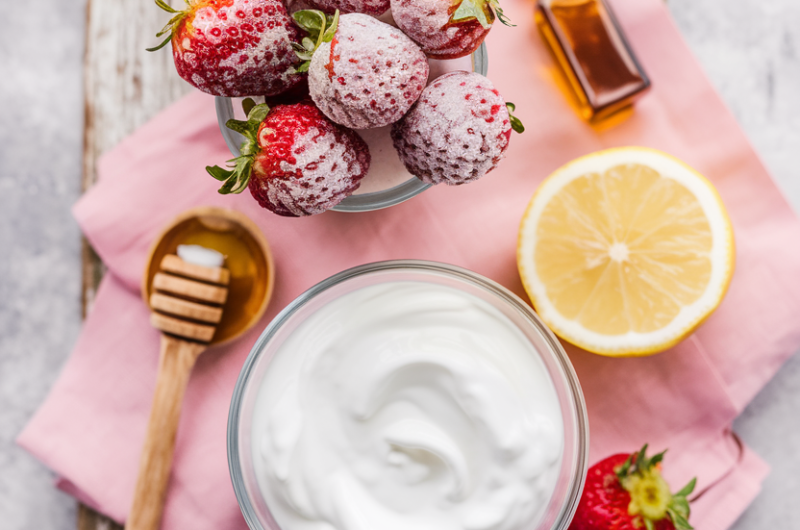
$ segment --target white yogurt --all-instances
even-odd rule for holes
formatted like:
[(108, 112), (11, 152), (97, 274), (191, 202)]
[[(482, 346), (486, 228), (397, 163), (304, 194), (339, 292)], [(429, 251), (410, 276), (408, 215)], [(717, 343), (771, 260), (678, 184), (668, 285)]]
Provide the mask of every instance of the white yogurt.
[(453, 288), (427, 283), (398, 281), (363, 288), (333, 301), (316, 312), (285, 341), (267, 369), (254, 409), (253, 454), (261, 492), (282, 530), (520, 530), (536, 528), (555, 488), (563, 447), (563, 424), (555, 388), (537, 351), (516, 326), (489, 303)]

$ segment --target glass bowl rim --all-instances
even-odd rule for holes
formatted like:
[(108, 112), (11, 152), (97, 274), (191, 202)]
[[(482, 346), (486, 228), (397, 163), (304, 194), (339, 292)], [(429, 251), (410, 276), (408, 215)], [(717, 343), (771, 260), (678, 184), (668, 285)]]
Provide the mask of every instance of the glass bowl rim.
[(309, 288), (294, 299), (269, 322), (252, 347), (237, 378), (230, 404), (226, 436), (229, 473), (238, 504), (248, 526), (251, 530), (273, 530), (263, 526), (249, 498), (241, 470), (241, 461), (238, 448), (241, 406), (246, 388), (255, 365), (268, 342), (290, 318), (318, 295), (334, 287), (353, 279), (371, 274), (390, 271), (432, 273), (463, 281), (491, 293), (520, 313), (541, 335), (562, 374), (565, 390), (573, 400), (575, 438), (574, 473), (570, 480), (565, 498), (555, 520), (557, 524), (549, 530), (566, 530), (577, 508), (582, 492), (588, 468), (589, 446), (589, 426), (586, 404), (576, 372), (565, 350), (554, 334), (521, 298), (500, 284), (466, 268), (441, 262), (412, 259), (373, 262), (353, 267), (332, 275)]
[[(347, 197), (341, 202), (330, 210), (341, 212), (363, 212), (379, 210), (402, 203), (418, 195), (432, 186), (412, 176), (407, 180), (393, 187), (383, 190)], [(220, 133), (233, 157), (239, 156), (239, 149), (237, 141), (238, 133), (230, 130), (225, 126), (226, 120), (234, 116), (232, 98), (215, 96), (215, 110)], [(480, 46), (471, 54), (473, 71), (484, 76), (488, 75), (488, 54), (485, 42), (482, 42)]]

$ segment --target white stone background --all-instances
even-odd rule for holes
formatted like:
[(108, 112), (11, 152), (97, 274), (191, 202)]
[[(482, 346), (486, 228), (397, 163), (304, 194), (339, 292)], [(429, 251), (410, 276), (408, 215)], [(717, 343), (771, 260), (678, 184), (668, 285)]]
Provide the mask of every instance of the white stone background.
[[(0, 21), (0, 180), (0, 259), (0, 527), (6, 530), (38, 529), (75, 530), (77, 509), (74, 500), (53, 488), (51, 473), (12, 442), (47, 394), (80, 330), (80, 233), (69, 211), (79, 194), (82, 136), (82, 58), (84, 42), (85, 0), (39, 0), (35, 2), (3, 0)], [(797, 161), (800, 154), (800, 0), (669, 0), (669, 5), (685, 37), (796, 211), (800, 211), (800, 173)], [(737, 420), (734, 430), (773, 467), (761, 494), (736, 524), (735, 530), (797, 528), (795, 505), (800, 493), (800, 358), (791, 359)]]

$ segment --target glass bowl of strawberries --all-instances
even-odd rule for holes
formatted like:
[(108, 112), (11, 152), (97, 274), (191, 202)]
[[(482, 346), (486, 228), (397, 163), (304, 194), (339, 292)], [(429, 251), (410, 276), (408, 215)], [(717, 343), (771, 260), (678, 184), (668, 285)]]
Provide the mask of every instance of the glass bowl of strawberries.
[(220, 194), (238, 194), (247, 189), (260, 206), (280, 216), (295, 217), (314, 215), (331, 209), (353, 212), (376, 210), (403, 202), (435, 184), (459, 185), (473, 182), (493, 170), (503, 158), (512, 132), (524, 132), (520, 120), (513, 116), (514, 104), (506, 101), (485, 75), (488, 67), (484, 39), (496, 21), (511, 25), (496, 0), (229, 0), (222, 2), (189, 2), (182, 11), (161, 0), (155, 3), (173, 16), (156, 36), (166, 38), (150, 52), (171, 44), (177, 74), (201, 91), (215, 96), (220, 129), (234, 157), (223, 166), (206, 166), (207, 172), (221, 183)]
[[(377, 210), (399, 204), (414, 197), (429, 188), (432, 184), (424, 182), (410, 173), (397, 155), (390, 134), (392, 124), (381, 127), (356, 130), (357, 134), (362, 138), (369, 148), (371, 163), (367, 173), (358, 189), (331, 209), (342, 212), (363, 212)], [(242, 108), (243, 98), (218, 97), (215, 100), (216, 113), (221, 134), (234, 157), (240, 157), (242, 144), (245, 140), (243, 135), (225, 126), (230, 119), (245, 120), (245, 114)], [(486, 76), (488, 69), (488, 56), (485, 42), (481, 44), (471, 55), (456, 59), (429, 59), (430, 71), (428, 84), (434, 82), (436, 78), (453, 71), (471, 71)], [(278, 103), (304, 97), (304, 88), (287, 95), (286, 99), (279, 98), (252, 98), (257, 103), (267, 102)]]

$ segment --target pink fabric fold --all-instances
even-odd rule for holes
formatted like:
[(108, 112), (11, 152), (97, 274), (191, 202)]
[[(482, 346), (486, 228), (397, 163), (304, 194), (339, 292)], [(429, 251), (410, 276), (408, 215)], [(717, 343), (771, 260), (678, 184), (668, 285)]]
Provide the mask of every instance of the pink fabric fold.
[(268, 312), (255, 330), (233, 344), (203, 353), (194, 371), (186, 396), (162, 528), (245, 529), (228, 476), (225, 441), (228, 406), (237, 375), (261, 328), (297, 295), (326, 277), (348, 267), (384, 259), (419, 258), (457, 264), (489, 277), (524, 297), (515, 262), (517, 227), (527, 202), (540, 182), (554, 169), (573, 158), (608, 146), (643, 145), (661, 149), (688, 162), (715, 183), (730, 213), (736, 234), (737, 268), (725, 301), (694, 335), (670, 351), (641, 359), (608, 359), (567, 346), (587, 398), (591, 432), (590, 461), (615, 453), (635, 450), (648, 441), (654, 449), (670, 448), (665, 465), (667, 479), (677, 488), (696, 475), (703, 494), (693, 505), (692, 523), (700, 530), (727, 529), (755, 496), (768, 469), (758, 457), (738, 443), (729, 430), (734, 418), (800, 344), (800, 224), (681, 38), (661, 0), (613, 0), (613, 6), (654, 86), (625, 121), (611, 127), (593, 128), (580, 120), (558, 87), (556, 68), (533, 26), (530, 1), (508, 0), (503, 7), (518, 27), (494, 29), (488, 40), (491, 79), (507, 100), (514, 101), (527, 131), (512, 138), (506, 159), (497, 170), (477, 183), (455, 188), (437, 187), (397, 207), (365, 214), (328, 213), (305, 219), (283, 219), (259, 208), (247, 193), (233, 197), (216, 194), (218, 183), (205, 174), (204, 165), (223, 163), (230, 156), (218, 132), (212, 99), (198, 92), (170, 107), (104, 156), (99, 165), (101, 181), (79, 201), (73, 212), (87, 237), (109, 268), (75, 349), (51, 394), (19, 438), (19, 443), (60, 475), (59, 487), (120, 522), (127, 516), (154, 385), (159, 335), (148, 325), (148, 311), (137, 293), (147, 250), (162, 226), (183, 210), (198, 205), (218, 205), (243, 211), (260, 226), (272, 246), (276, 264), (276, 289)]

